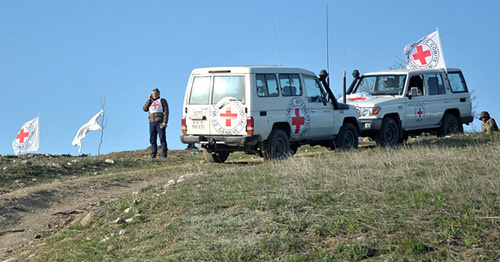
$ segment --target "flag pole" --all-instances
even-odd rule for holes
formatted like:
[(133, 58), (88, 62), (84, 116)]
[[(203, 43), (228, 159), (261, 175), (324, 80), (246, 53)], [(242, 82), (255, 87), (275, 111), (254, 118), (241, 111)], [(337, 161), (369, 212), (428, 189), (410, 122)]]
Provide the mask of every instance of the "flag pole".
[(440, 50), (442, 54), (444, 67), (446, 73), (448, 73), (446, 64), (445, 59), (445, 57), (442, 45), (442, 41), (441, 40), (439, 30), (437, 26), (436, 29), (439, 41), (440, 47), (441, 50)]
[(37, 127), (38, 141), (38, 152), (41, 153), (40, 148), (40, 113), (38, 113), (38, 123)]

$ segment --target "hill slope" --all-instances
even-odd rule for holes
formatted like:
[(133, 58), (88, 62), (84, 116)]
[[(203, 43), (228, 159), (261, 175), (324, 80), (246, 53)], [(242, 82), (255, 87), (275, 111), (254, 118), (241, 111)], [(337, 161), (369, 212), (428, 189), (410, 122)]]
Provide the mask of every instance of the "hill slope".
[[(280, 162), (264, 162), (243, 154), (231, 155), (227, 164), (219, 165), (204, 162), (200, 156), (184, 150), (164, 161), (144, 158), (147, 152), (123, 152), (100, 157), (77, 158), (72, 175), (62, 175), (57, 182), (29, 181), (35, 184), (28, 187), (19, 186), (15, 181), (6, 186), (11, 192), (2, 194), (2, 204), (21, 203), (21, 191), (36, 199), (36, 194), (55, 199), (47, 203), (39, 200), (37, 211), (52, 210), (52, 217), (69, 215), (59, 226), (65, 230), (52, 229), (34, 233), (21, 250), (14, 246), (4, 252), (4, 257), (22, 257), (32, 261), (133, 260), (290, 260), (294, 261), (321, 260), (495, 260), (499, 258), (498, 223), (500, 215), (499, 199), (500, 149), (499, 136), (468, 135), (440, 139), (428, 138), (412, 140), (406, 144), (389, 150), (370, 147), (350, 152), (333, 152), (319, 148), (302, 147), (296, 157)], [(83, 226), (81, 220), (91, 210), (97, 215)], [(59, 212), (50, 209), (71, 201), (76, 203)], [(3, 159), (1, 165), (17, 170), (11, 159)], [(12, 205), (8, 211), (1, 211), (3, 216), (20, 211)], [(12, 230), (0, 237), (24, 233)], [(101, 164), (106, 158), (115, 160), (114, 164)], [(94, 207), (99, 199), (107, 202)], [(65, 166), (71, 158), (60, 162)], [(32, 166), (41, 166), (33, 161)]]

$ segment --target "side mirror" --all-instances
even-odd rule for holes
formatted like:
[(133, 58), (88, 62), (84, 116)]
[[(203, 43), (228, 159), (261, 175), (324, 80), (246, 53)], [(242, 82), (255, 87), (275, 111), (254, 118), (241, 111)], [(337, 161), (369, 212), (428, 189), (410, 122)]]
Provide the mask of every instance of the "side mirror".
[(329, 74), (325, 71), (327, 70), (321, 70), (319, 76), (320, 81), (322, 81), (326, 79), (328, 75)]
[(419, 95), (419, 91), (418, 87), (411, 87), (410, 92), (410, 96), (417, 96)]
[(352, 75), (354, 79), (359, 79), (360, 75), (359, 71), (357, 70), (353, 70)]

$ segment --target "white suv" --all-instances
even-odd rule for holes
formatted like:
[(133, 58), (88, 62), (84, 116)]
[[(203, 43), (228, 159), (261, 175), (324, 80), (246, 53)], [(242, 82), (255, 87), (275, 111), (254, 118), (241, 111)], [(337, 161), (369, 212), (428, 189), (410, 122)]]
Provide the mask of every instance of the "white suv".
[(464, 77), (459, 69), (449, 68), (447, 71), (443, 69), (413, 70), (395, 70), (367, 73), (360, 77), (356, 69), (353, 73), (354, 80), (347, 92), (347, 103), (356, 106), (363, 128), (362, 136), (371, 136), (379, 145), (393, 145), (405, 139), (410, 135), (415, 135), (425, 132), (432, 132), (440, 136), (463, 132), (463, 124), (470, 124), (473, 120), (472, 109), (470, 97)]
[(318, 145), (343, 149), (358, 148), (358, 135), (361, 126), (355, 108), (346, 104), (338, 103), (326, 83), (326, 71), (319, 79), (314, 73), (300, 68), (276, 66), (234, 66), (232, 67), (216, 67), (193, 69), (186, 90), (183, 109), (181, 142), (188, 144), (199, 143), (207, 160), (213, 162), (225, 162), (231, 152), (238, 151), (259, 155), (267, 159), (283, 159), (296, 152), (297, 148), (302, 144)]

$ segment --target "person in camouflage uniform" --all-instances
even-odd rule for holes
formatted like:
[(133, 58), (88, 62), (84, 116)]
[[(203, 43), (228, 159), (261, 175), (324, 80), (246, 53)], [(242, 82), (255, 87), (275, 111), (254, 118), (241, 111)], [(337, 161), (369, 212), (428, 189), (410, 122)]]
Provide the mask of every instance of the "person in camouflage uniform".
[(487, 111), (482, 111), (479, 118), (482, 122), (481, 127), (481, 133), (486, 134), (491, 134), (495, 131), (499, 131), (499, 129), (494, 119), (489, 117), (491, 116), (489, 114)]

